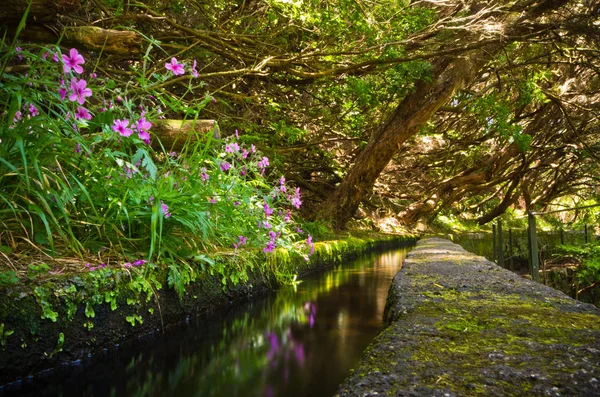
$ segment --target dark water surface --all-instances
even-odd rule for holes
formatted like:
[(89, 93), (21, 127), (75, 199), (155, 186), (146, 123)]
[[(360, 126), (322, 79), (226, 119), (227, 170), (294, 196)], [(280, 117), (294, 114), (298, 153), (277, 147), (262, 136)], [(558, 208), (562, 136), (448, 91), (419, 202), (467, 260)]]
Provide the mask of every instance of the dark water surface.
[[(310, 276), (294, 287), (285, 287), (267, 296), (208, 317), (198, 317), (147, 342), (136, 344), (135, 348), (109, 353), (104, 360), (91, 360), (80, 367), (63, 374), (56, 372), (29, 384), (25, 380), (20, 395), (105, 396), (291, 396), (331, 396), (358, 361), (363, 351), (381, 328), (383, 312), (390, 283), (403, 261), (408, 249), (399, 249), (388, 252), (369, 254), (347, 264)], [(16, 395), (6, 389), (4, 395)]]

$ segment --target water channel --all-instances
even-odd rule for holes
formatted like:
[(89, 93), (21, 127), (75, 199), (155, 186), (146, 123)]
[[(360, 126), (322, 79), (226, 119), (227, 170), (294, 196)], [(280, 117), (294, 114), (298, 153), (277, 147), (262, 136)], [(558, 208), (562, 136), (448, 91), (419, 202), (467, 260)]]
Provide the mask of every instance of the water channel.
[[(264, 397), (287, 396), (331, 396), (358, 361), (364, 349), (381, 329), (383, 312), (391, 279), (400, 268), (408, 249), (402, 248), (381, 253), (368, 254), (348, 263), (308, 277), (296, 286), (287, 287), (242, 305), (224, 309), (221, 313), (189, 320), (187, 324), (167, 330), (165, 334), (134, 346), (108, 353), (103, 359), (84, 362), (78, 368), (55, 372), (34, 382), (24, 383), (18, 395), (23, 396), (219, 396), (259, 396)], [(17, 395), (7, 389), (5, 395)]]

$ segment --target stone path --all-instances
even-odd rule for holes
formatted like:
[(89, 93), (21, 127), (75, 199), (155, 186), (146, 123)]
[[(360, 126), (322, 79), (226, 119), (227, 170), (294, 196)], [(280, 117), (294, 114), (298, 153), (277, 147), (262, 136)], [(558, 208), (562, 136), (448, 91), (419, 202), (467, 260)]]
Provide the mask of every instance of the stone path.
[(415, 249), (409, 253), (402, 270), (394, 278), (387, 301), (385, 320), (387, 326), (366, 350), (359, 365), (340, 387), (336, 396), (514, 396), (600, 396), (600, 310), (592, 305), (577, 302), (561, 292), (523, 278), (463, 249), (447, 240), (428, 238), (420, 241)]

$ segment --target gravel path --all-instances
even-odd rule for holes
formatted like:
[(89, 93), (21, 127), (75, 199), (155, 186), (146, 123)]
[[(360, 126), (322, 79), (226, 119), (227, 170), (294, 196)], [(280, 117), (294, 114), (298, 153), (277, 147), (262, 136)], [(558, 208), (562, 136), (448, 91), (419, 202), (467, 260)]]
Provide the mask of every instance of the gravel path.
[(340, 387), (336, 396), (469, 396), (473, 395), (496, 396), (600, 396), (600, 310), (592, 305), (577, 302), (561, 292), (523, 278), (463, 249), (447, 240), (428, 238), (420, 241), (415, 249), (410, 252), (401, 271), (396, 275), (390, 288), (385, 315), (387, 327), (367, 348), (358, 366)]

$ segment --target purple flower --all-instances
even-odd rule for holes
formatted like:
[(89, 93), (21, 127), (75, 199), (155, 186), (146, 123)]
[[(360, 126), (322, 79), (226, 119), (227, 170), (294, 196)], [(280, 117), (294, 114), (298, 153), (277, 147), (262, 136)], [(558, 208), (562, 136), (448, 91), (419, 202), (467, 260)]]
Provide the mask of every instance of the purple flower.
[(22, 112), (20, 111), (16, 111), (13, 121), (14, 122), (16, 123), (17, 122), (21, 120), (22, 118)]
[(254, 153), (256, 152), (256, 149), (254, 144), (252, 144), (251, 147), (251, 152)]
[(300, 188), (296, 188), (294, 197), (289, 196), (287, 197), (291, 197), (291, 203), (295, 208), (299, 209), (302, 203), (302, 202), (300, 199)]
[(269, 160), (267, 157), (263, 157), (257, 164), (258, 168), (262, 169), (260, 174), (263, 175), (267, 166), (269, 165)]
[(235, 141), (234, 143), (228, 144), (226, 145), (225, 150), (227, 153), (231, 153), (238, 152), (240, 148), (238, 144)]
[(234, 202), (234, 206), (238, 206), (242, 204), (240, 203), (242, 202), (236, 201)]
[(269, 206), (265, 199), (263, 207), (265, 214), (268, 217), (273, 214), (273, 209), (269, 207)]
[(314, 243), (312, 241), (312, 237), (309, 233), (307, 240), (307, 245), (309, 245), (310, 249), (309, 255), (313, 255), (314, 253)]
[(274, 248), (276, 248), (276, 245), (274, 241), (272, 240), (270, 240), (266, 247), (262, 250), (264, 251), (262, 252), (269, 253), (273, 252)]
[(261, 227), (261, 226), (266, 229), (271, 229), (271, 227), (272, 227), (268, 221), (260, 222), (259, 220), (259, 227)]
[(270, 231), (269, 234), (270, 239), (274, 242), (277, 237), (277, 234), (273, 231)]
[(63, 68), (65, 73), (69, 73), (72, 68), (76, 73), (80, 74), (83, 72), (83, 68), (80, 65), (85, 63), (83, 56), (79, 54), (75, 48), (71, 48), (68, 56), (64, 54), (62, 56), (63, 64)]
[(246, 245), (247, 241), (247, 237), (243, 236), (238, 236), (239, 240), (239, 245)]
[(138, 137), (145, 143), (149, 145), (150, 143), (150, 133), (144, 130), (139, 130), (138, 133)]
[(165, 218), (167, 218), (171, 217), (171, 213), (169, 212), (169, 208), (162, 200), (160, 201), (161, 205), (161, 210)]
[(246, 149), (243, 149), (242, 152), (242, 156), (245, 160), (246, 159), (249, 153)]
[(146, 144), (150, 144), (150, 135), (148, 131), (152, 126), (152, 124), (143, 117), (141, 117), (136, 123), (135, 128), (137, 129), (138, 133), (138, 137), (146, 143)]
[(81, 144), (79, 143), (78, 142), (74, 150), (75, 153), (81, 153)]
[(57, 53), (53, 53), (52, 56), (53, 61), (55, 62), (59, 62), (59, 58)]
[(204, 166), (201, 170), (201, 178), (203, 182), (208, 180), (209, 178), (209, 174), (208, 176), (207, 171), (205, 167)]
[(34, 117), (38, 115), (39, 113), (38, 109), (36, 107), (32, 102), (29, 106), (28, 110), (31, 116)]
[(70, 86), (71, 92), (69, 95), (68, 99), (73, 102), (77, 101), (80, 105), (84, 104), (86, 97), (90, 97), (92, 94), (92, 90), (86, 87), (87, 83), (85, 79), (77, 80), (76, 78), (72, 78)]
[(141, 130), (148, 131), (152, 126), (152, 124), (143, 117), (141, 117), (136, 123), (136, 128), (139, 130), (137, 131)]
[(67, 92), (66, 88), (60, 88), (59, 93), (60, 93), (61, 101), (65, 101), (64, 100), (66, 96)]
[(75, 118), (79, 120), (80, 119), (92, 120), (92, 117), (90, 113), (86, 108), (79, 106), (78, 106), (76, 111), (75, 114)]
[(178, 63), (177, 59), (174, 56), (169, 63), (165, 63), (165, 68), (168, 70), (172, 71), (174, 75), (182, 75), (185, 73), (184, 69), (183, 64)]
[(216, 199), (213, 197), (211, 197), (210, 201), (209, 199), (210, 203), (216, 203)]
[(223, 172), (228, 171), (226, 170), (230, 169), (231, 166), (232, 165), (227, 162), (224, 162), (220, 164), (220, 167)]
[(112, 127), (112, 130), (119, 133), (121, 136), (125, 137), (129, 137), (133, 132), (129, 127), (128, 129), (129, 124), (129, 120), (125, 119), (124, 120), (116, 119)]
[(193, 77), (196, 78), (199, 76), (197, 69), (196, 71), (197, 61), (195, 60), (194, 59), (191, 71)]
[(132, 263), (132, 266), (140, 266), (148, 262), (145, 260), (137, 260)]

